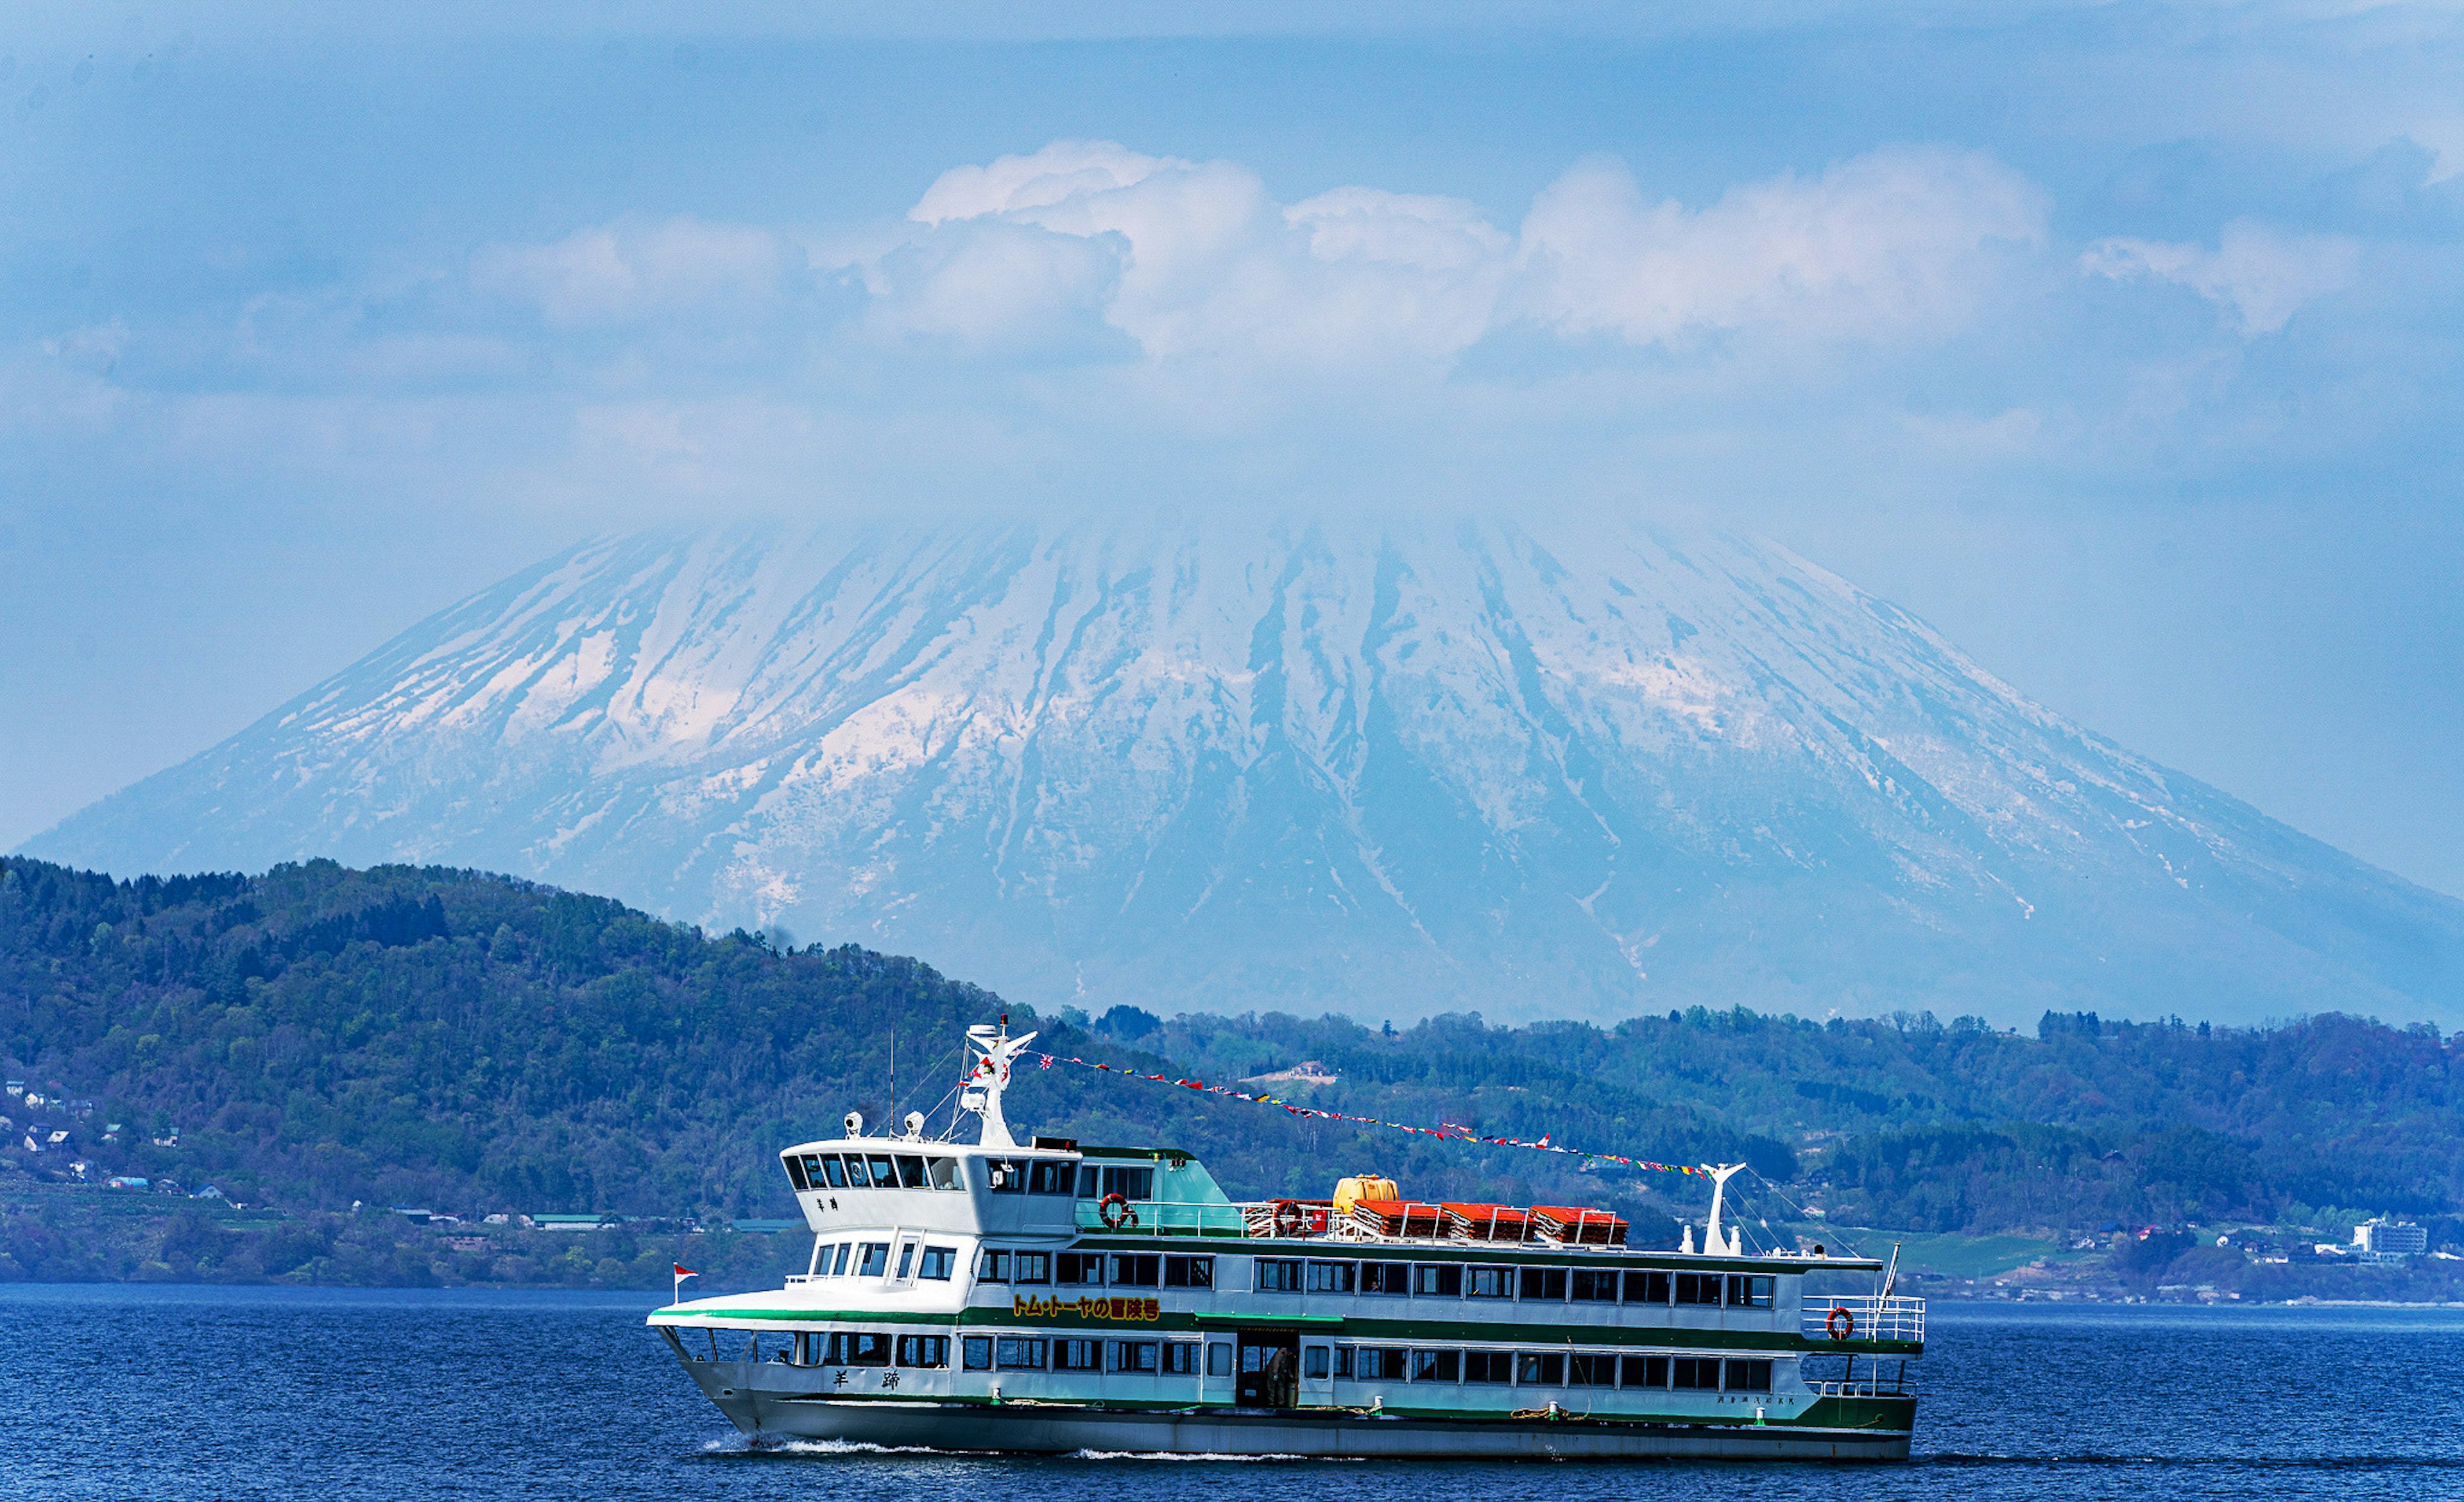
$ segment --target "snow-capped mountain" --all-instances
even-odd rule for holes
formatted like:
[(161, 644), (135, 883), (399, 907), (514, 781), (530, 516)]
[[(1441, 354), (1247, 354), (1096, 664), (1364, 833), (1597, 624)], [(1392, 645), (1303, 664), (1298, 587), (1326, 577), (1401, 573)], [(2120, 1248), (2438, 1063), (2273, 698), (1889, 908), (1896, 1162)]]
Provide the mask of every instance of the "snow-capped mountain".
[(1815, 1014), (1925, 1009), (2023, 1025), (2047, 1008), (2247, 1020), (2327, 1008), (2464, 1021), (2464, 905), (2401, 882), (2035, 707), (1918, 620), (1768, 543), (1589, 530), (1543, 539), (1510, 526), (981, 526), (943, 530), (642, 536), (580, 545), (438, 615), (221, 745), (72, 817), (27, 850), (114, 871), (246, 867), (308, 856), (483, 866), (627, 899), (676, 918), (907, 951), (1030, 1003), (1221, 1010), (1613, 1017), (1696, 1004)]

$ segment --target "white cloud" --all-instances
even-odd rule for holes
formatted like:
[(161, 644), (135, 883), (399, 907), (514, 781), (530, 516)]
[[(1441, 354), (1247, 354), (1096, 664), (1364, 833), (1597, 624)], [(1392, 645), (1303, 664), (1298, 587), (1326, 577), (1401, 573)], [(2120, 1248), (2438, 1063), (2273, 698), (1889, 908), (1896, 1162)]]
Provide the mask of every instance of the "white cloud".
[(1279, 206), (1257, 174), (1237, 164), (1148, 156), (1109, 142), (1058, 142), (1032, 153), (945, 171), (911, 209), (914, 243), (861, 266), (887, 326), (945, 333), (988, 346), (1061, 324), (1073, 305), (1119, 330), (1152, 359), (1246, 360), (1340, 369), (1399, 363), (1440, 375), (1466, 349), (1506, 323), (1528, 320), (1568, 336), (1607, 334), (1637, 344), (1680, 342), (1700, 332), (1763, 326), (1817, 337), (1930, 334), (1956, 326), (1974, 310), (1993, 250), (2042, 238), (2043, 194), (1989, 157), (1903, 149), (1855, 158), (1812, 180), (1787, 176), (1737, 188), (1705, 210), (1646, 202), (1622, 165), (1599, 160), (1579, 165), (1540, 195), (1518, 236), (1497, 228), (1469, 202), (1351, 186)]
[(1568, 335), (1611, 333), (1636, 343), (1672, 343), (1701, 333), (1766, 326), (1831, 336), (1941, 332), (1966, 321), (1983, 282), (1981, 258), (1999, 246), (2035, 243), (2044, 233), (2046, 198), (2033, 184), (1986, 156), (1929, 149), (1898, 149), (1861, 155), (1809, 180), (1790, 174), (1734, 188), (1706, 209), (1693, 211), (1670, 199), (1649, 204), (1623, 164), (1600, 158), (1576, 166), (1539, 196), (1522, 230), (1519, 309)]
[(477, 254), (472, 267), (473, 281), (480, 289), (537, 304), (549, 322), (568, 326), (614, 322), (732, 304), (761, 303), (775, 298), (803, 259), (781, 237), (756, 227), (710, 223), (683, 216), (657, 223), (623, 222), (581, 231), (549, 244), (490, 246)]
[(2246, 218), (2226, 224), (2213, 252), (2193, 244), (2114, 237), (2096, 243), (2079, 259), (2083, 272), (2115, 279), (2152, 276), (2187, 287), (2223, 307), (2245, 339), (2279, 331), (2302, 304), (2350, 284), (2360, 259), (2360, 242), (2343, 236), (2287, 235)]

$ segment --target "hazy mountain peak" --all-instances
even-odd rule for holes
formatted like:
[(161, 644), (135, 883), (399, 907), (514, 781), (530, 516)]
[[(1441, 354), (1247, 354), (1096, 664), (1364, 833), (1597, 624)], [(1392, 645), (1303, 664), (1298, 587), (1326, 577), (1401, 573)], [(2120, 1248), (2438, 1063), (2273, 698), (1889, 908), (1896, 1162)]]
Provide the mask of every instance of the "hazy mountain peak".
[(768, 924), (909, 952), (1034, 1003), (1410, 1014), (1617, 1015), (1701, 1003), (1812, 1011), (1921, 1008), (2030, 1022), (2046, 1006), (2242, 1017), (2341, 1008), (2402, 1017), (2464, 1015), (2464, 907), (2372, 870), (2035, 707), (1913, 617), (1773, 545), (1734, 537), (1468, 523), (1263, 525), (1040, 526), (637, 536), (582, 544), (432, 618), (221, 746), (83, 811), (27, 850), (115, 870), (250, 866), (311, 854), (487, 866), (615, 895), (710, 925)]

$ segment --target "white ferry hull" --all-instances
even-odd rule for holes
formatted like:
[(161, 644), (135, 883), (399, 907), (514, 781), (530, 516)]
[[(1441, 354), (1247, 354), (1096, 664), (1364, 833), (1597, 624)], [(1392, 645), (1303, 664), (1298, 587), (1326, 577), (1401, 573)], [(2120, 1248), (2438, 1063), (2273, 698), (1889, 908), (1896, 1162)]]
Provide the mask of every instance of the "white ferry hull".
[(764, 1373), (749, 1362), (693, 1362), (687, 1367), (715, 1404), (742, 1431), (756, 1436), (965, 1452), (1057, 1453), (1094, 1452), (1363, 1459), (1691, 1459), (1868, 1462), (1904, 1461), (1910, 1452), (1907, 1430), (1612, 1420), (1435, 1419), (1372, 1416), (1344, 1411), (1212, 1409), (1147, 1411), (1026, 1403), (990, 1403), (817, 1397), (757, 1386)]

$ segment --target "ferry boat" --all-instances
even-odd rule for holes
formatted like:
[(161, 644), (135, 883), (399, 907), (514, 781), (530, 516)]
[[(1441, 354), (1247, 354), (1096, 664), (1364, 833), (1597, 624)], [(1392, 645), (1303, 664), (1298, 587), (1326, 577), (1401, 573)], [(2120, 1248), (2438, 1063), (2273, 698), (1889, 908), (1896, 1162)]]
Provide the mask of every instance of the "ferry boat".
[[(1008, 1037), (1005, 1021), (968, 1029), (971, 1069), (959, 1104), (981, 1122), (977, 1145), (927, 1138), (917, 1113), (891, 1135), (869, 1135), (852, 1113), (841, 1137), (789, 1147), (781, 1160), (815, 1239), (806, 1272), (774, 1291), (677, 1302), (648, 1316), (704, 1395), (745, 1433), (954, 1451), (1154, 1453), (1313, 1457), (1905, 1459), (1916, 1407), (1906, 1363), (1924, 1350), (1924, 1301), (1896, 1295), (1881, 1261), (1826, 1252), (1749, 1254), (1723, 1211), (1731, 1166), (1717, 1168), (1700, 1246), (1690, 1226), (1675, 1251), (1629, 1246), (1625, 1221), (1597, 1208), (1410, 1202), (1390, 1181), (1353, 1175), (1327, 1198), (1234, 1203), (1196, 1157), (1174, 1148), (1089, 1146), (1052, 1136), (1015, 1141), (1001, 1104), (1015, 1058), (1036, 1034)], [(1874, 1274), (1873, 1294), (1808, 1296), (1808, 1277)]]

